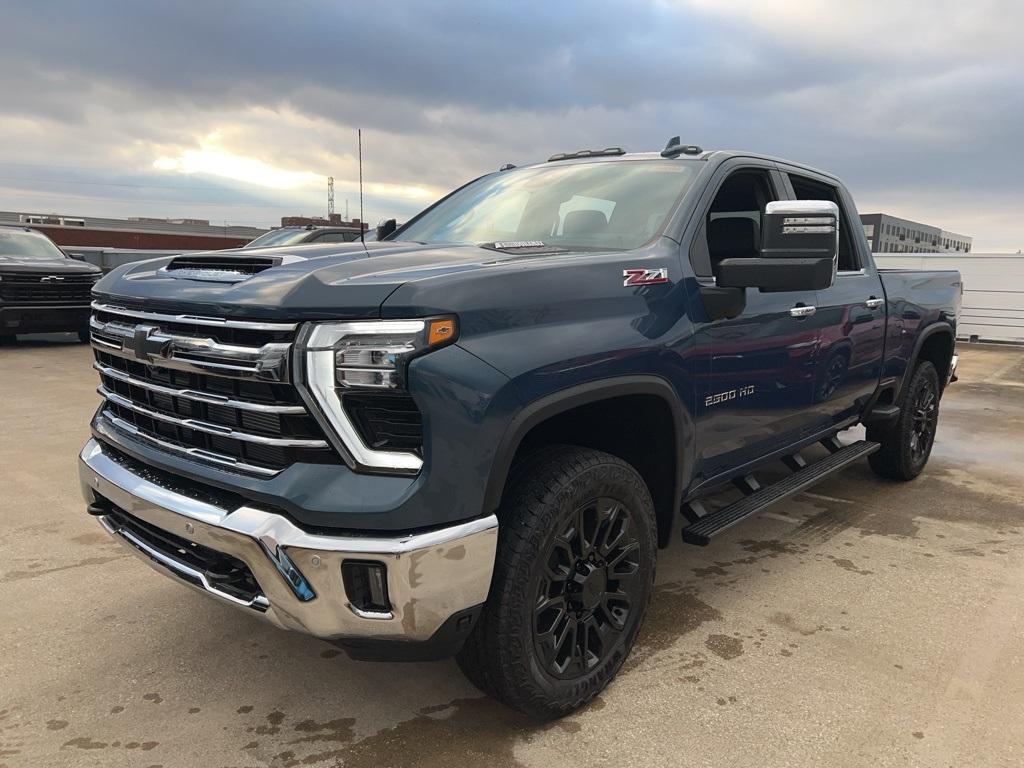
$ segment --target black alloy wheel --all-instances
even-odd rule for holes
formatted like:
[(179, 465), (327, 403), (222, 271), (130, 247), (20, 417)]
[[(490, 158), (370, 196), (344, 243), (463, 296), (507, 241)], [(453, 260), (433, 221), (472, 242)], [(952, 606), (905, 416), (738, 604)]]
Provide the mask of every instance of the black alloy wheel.
[(639, 598), (636, 577), (639, 571), (640, 544), (631, 528), (631, 514), (620, 501), (602, 496), (586, 502), (566, 521), (547, 549), (544, 568), (538, 584), (534, 614), (534, 637), (537, 653), (549, 674), (560, 679), (574, 678), (595, 668), (605, 660), (626, 628), (633, 604)]
[(456, 659), (461, 669), (478, 688), (514, 708), (544, 721), (566, 715), (589, 702), (613, 679), (632, 648), (647, 609), (653, 586), (657, 548), (657, 519), (649, 490), (638, 470), (617, 456), (589, 448), (555, 445), (538, 449), (516, 460), (498, 514), (498, 541), (490, 592), (476, 624)]
[(938, 396), (930, 381), (925, 381), (918, 389), (914, 396), (914, 401), (912, 407), (912, 431), (910, 437), (910, 451), (911, 457), (915, 464), (920, 462), (929, 454), (933, 444), (938, 420)]
[(880, 449), (868, 457), (869, 464), (874, 472), (883, 477), (900, 480), (912, 480), (923, 470), (930, 456), (936, 436), (942, 390), (935, 366), (929, 361), (921, 361), (910, 375), (900, 395), (898, 403), (900, 411), (895, 421), (887, 423), (873, 423), (868, 425), (866, 436), (868, 440), (881, 443)]

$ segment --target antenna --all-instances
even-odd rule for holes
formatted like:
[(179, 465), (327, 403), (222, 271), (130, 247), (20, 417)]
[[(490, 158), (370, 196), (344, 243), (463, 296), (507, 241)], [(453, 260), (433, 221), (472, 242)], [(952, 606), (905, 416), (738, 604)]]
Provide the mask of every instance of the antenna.
[(334, 176), (329, 176), (327, 180), (328, 195), (327, 200), (327, 207), (328, 219), (334, 214)]
[(363, 184), (362, 161), (361, 129), (357, 129), (358, 147), (359, 179), (359, 195), (360, 217), (360, 240), (365, 248), (365, 231), (363, 211)]

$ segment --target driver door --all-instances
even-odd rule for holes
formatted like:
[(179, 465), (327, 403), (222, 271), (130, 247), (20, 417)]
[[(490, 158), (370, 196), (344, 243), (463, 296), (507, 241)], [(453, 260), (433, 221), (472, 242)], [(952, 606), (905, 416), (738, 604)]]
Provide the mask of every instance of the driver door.
[[(762, 292), (755, 288), (746, 288), (746, 307), (736, 318), (712, 320), (700, 319), (701, 306), (695, 310), (697, 369), (701, 373), (695, 409), (698, 453), (696, 470), (706, 479), (734, 470), (797, 441), (819, 428), (821, 420), (814, 410), (813, 395), (814, 363), (820, 341), (820, 328), (815, 316), (818, 299), (817, 291)], [(691, 259), (700, 281), (713, 282), (715, 264), (722, 259), (760, 256), (761, 218), (769, 201), (785, 199), (780, 175), (770, 166), (742, 166), (725, 169), (694, 241)]]

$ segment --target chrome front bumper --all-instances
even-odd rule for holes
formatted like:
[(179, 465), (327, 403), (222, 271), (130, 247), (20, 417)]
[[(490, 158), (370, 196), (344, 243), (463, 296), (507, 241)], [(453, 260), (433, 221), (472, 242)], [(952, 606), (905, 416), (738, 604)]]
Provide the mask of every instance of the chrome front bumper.
[[(428, 641), (452, 614), (485, 602), (490, 586), (497, 540), (497, 520), (494, 515), (434, 531), (393, 537), (329, 536), (306, 533), (281, 515), (245, 505), (231, 510), (185, 495), (133, 471), (104, 453), (103, 445), (91, 438), (80, 454), (79, 470), (82, 494), (90, 506), (101, 498), (136, 519), (180, 538), (241, 560), (251, 571), (262, 592), (247, 601), (222, 591), (201, 572), (176, 557), (172, 548), (158, 548), (121, 526), (112, 515), (97, 515), (100, 522), (112, 536), (156, 570), (206, 594), (269, 620), (277, 626), (327, 639), (366, 639)], [(345, 560), (374, 561), (385, 564), (391, 611), (367, 613), (350, 604), (343, 582), (341, 566)]]

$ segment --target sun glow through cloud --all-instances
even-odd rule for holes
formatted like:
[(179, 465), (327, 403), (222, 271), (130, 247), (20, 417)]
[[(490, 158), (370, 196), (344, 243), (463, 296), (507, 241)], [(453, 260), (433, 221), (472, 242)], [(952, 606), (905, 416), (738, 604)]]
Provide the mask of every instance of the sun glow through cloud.
[(296, 171), (279, 168), (257, 158), (235, 154), (218, 146), (219, 135), (214, 132), (201, 140), (199, 149), (188, 149), (175, 156), (164, 155), (153, 161), (153, 168), (162, 171), (174, 171), (188, 174), (201, 173), (219, 176), (277, 190), (290, 190), (308, 186), (322, 186), (326, 180), (324, 176), (308, 171)]

